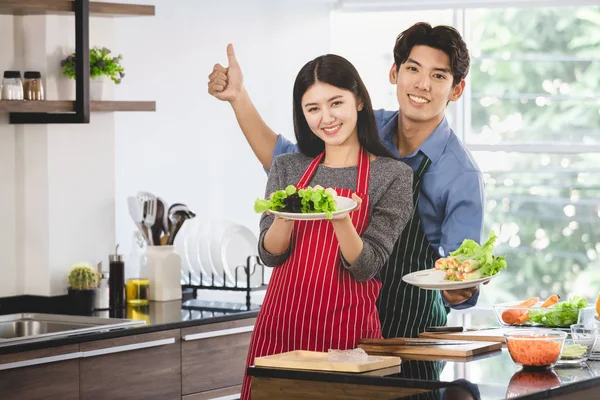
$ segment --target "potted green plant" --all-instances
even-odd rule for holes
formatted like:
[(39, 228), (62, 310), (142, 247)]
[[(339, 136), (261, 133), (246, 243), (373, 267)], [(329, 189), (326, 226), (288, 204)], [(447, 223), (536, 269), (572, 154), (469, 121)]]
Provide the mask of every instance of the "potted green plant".
[[(115, 57), (111, 56), (111, 50), (105, 47), (100, 48), (96, 46), (90, 49), (90, 98), (93, 100), (103, 100), (106, 86), (110, 80), (116, 84), (120, 84), (125, 75), (125, 70), (122, 64), (122, 54)], [(76, 79), (76, 54), (74, 52), (61, 61), (61, 65), (63, 74), (71, 79)]]
[(86, 263), (79, 263), (72, 266), (68, 276), (68, 294), (71, 310), (74, 314), (81, 315), (91, 315), (94, 311), (95, 298), (98, 285), (98, 274), (90, 264)]

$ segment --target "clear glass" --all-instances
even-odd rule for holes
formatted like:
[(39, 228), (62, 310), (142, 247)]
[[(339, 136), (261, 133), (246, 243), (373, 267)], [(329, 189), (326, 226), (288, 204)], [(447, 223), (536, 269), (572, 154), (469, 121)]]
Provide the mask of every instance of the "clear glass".
[(23, 89), (23, 84), (21, 78), (2, 78), (1, 93), (0, 99), (5, 100), (24, 100)]
[(149, 297), (150, 283), (149, 279), (145, 278), (129, 278), (126, 283), (126, 300), (128, 304), (135, 305), (149, 305)]
[(600, 322), (597, 317), (596, 311), (594, 307), (590, 306), (585, 308), (580, 311), (578, 320), (577, 324), (581, 325), (590, 326), (594, 326), (600, 330)]
[(559, 359), (556, 365), (561, 365), (578, 366), (583, 364), (588, 358), (596, 339), (596, 333), (594, 329), (594, 332), (590, 334), (586, 333), (579, 333), (575, 334), (572, 332), (567, 334), (561, 354)]
[(516, 330), (505, 333), (506, 344), (510, 357), (515, 364), (522, 367), (541, 368), (550, 368), (554, 366), (559, 359), (567, 334), (561, 331), (538, 329), (525, 330), (523, 329), (516, 329)]
[(25, 100), (35, 101), (39, 101), (44, 100), (44, 91), (43, 84), (41, 78), (26, 78), (23, 83), (24, 97)]
[(574, 343), (578, 344), (585, 347), (587, 351), (586, 355), (586, 359), (596, 360), (600, 359), (600, 354), (597, 349), (598, 347), (598, 338), (600, 331), (597, 326), (583, 325), (579, 324), (575, 324), (571, 326), (571, 332), (573, 339)]

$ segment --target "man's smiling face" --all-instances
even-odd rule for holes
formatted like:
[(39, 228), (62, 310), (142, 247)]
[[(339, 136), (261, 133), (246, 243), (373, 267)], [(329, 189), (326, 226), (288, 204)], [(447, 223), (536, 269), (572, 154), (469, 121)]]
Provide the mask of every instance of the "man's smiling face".
[(422, 45), (413, 47), (407, 60), (396, 70), (396, 65), (393, 65), (390, 71), (390, 82), (396, 85), (398, 102), (403, 117), (415, 122), (425, 122), (435, 119), (442, 120), (448, 101), (457, 101), (462, 94), (465, 82), (460, 82), (454, 87), (453, 78), (448, 55), (441, 50)]

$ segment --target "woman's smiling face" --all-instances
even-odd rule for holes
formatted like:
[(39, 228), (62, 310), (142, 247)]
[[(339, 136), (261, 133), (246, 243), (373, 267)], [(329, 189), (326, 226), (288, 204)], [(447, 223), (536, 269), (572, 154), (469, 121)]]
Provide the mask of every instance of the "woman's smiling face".
[(325, 142), (326, 146), (337, 145), (344, 144), (349, 138), (353, 137), (357, 140), (357, 123), (358, 113), (362, 108), (362, 104), (357, 104), (357, 100), (352, 92), (321, 82), (317, 82), (304, 93), (301, 103), (304, 115), (309, 126), (312, 132)]

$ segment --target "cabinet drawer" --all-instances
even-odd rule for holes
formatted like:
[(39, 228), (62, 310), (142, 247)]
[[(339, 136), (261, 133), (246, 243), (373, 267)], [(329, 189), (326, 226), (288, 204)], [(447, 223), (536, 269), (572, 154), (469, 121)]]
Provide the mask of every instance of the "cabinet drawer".
[(243, 378), (248, 349), (256, 318), (247, 319), (182, 329), (182, 393), (185, 395), (231, 387), (241, 385)]
[(79, 345), (71, 345), (0, 356), (0, 399), (5, 400), (46, 400), (50, 399), (63, 400), (79, 400)]
[(131, 400), (136, 399), (181, 400), (181, 363), (179, 342), (180, 330), (171, 330), (153, 333), (136, 335), (80, 344), (82, 355), (80, 363), (81, 373), (81, 399), (86, 400)]
[(239, 399), (242, 389), (242, 385), (232, 387), (194, 394), (183, 396), (181, 400), (230, 400)]

